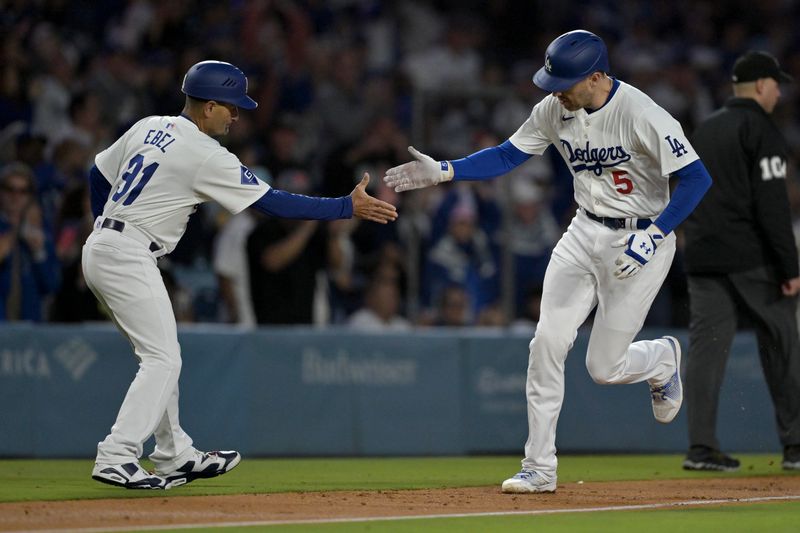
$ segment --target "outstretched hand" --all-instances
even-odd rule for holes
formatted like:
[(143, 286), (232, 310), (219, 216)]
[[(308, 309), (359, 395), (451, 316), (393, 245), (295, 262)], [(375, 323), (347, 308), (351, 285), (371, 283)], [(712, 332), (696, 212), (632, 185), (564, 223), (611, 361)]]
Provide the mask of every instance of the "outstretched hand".
[(444, 161), (440, 163), (429, 156), (416, 150), (413, 146), (409, 146), (408, 151), (417, 160), (388, 169), (383, 179), (387, 186), (399, 192), (432, 186), (442, 182), (451, 180), (453, 176), (453, 170), (449, 162)]
[(371, 196), (365, 191), (370, 179), (369, 175), (366, 171), (361, 181), (355, 188), (350, 195), (353, 206), (353, 216), (362, 219), (385, 224), (390, 221), (395, 221), (398, 215), (395, 206), (386, 202), (377, 199)]

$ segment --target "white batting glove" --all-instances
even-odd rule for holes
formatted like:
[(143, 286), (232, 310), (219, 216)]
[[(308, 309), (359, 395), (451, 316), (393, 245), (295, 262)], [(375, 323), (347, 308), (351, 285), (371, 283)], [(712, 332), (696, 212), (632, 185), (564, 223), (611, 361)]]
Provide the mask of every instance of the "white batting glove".
[(383, 179), (386, 185), (398, 192), (428, 187), (443, 182), (452, 180), (454, 173), (452, 166), (448, 161), (438, 162), (429, 156), (416, 150), (413, 146), (409, 146), (408, 150), (417, 160), (388, 169)]
[(619, 279), (625, 279), (635, 275), (653, 258), (657, 248), (664, 238), (663, 232), (654, 224), (652, 224), (645, 230), (640, 230), (630, 233), (623, 238), (613, 243), (611, 247), (625, 247), (625, 249), (614, 262), (618, 267), (614, 272), (615, 277)]

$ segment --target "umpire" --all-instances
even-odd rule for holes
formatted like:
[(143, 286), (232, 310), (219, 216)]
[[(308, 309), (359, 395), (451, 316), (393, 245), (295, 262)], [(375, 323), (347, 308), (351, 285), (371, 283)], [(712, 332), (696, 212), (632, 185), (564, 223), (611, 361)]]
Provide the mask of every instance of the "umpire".
[(733, 97), (699, 126), (691, 141), (712, 176), (713, 185), (685, 223), (685, 258), (691, 309), (689, 354), (685, 380), (690, 447), (683, 469), (729, 471), (739, 469), (739, 461), (721, 452), (716, 435), (716, 423), (719, 394), (728, 355), (737, 326), (737, 312), (745, 312), (754, 325), (762, 366), (774, 405), (780, 441), (784, 447), (783, 469), (800, 469), (800, 345), (796, 314), (796, 296), (800, 290), (797, 250), (792, 230), (786, 184), (788, 150), (782, 135), (769, 116), (781, 95), (779, 83), (792, 81), (792, 77), (781, 70), (776, 59), (765, 52), (751, 51), (738, 58), (733, 67)]

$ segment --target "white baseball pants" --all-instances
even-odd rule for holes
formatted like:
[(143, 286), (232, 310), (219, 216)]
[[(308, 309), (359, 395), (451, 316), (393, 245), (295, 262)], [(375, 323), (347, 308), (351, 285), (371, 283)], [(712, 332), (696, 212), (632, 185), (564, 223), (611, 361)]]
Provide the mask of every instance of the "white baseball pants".
[(139, 369), (128, 390), (110, 434), (98, 445), (97, 464), (122, 464), (135, 461), (142, 455), (144, 443), (151, 435), (155, 435), (156, 447), (150, 458), (163, 471), (173, 470), (188, 460), (193, 451), (191, 438), (180, 427), (178, 416), (179, 389), (178, 382), (181, 366), (181, 356), (174, 313), (154, 255), (134, 232), (128, 232), (124, 234), (111, 229), (96, 229), (88, 238), (83, 248), (82, 267), (87, 284), (101, 303), (111, 311), (113, 321), (130, 342), (139, 361)]
[(526, 389), (529, 432), (522, 469), (537, 471), (548, 480), (555, 480), (557, 465), (555, 441), (557, 422), (564, 396), (564, 363), (581, 325), (593, 308), (597, 306), (586, 356), (586, 366), (593, 380), (600, 384), (628, 384), (647, 380), (658, 383), (668, 379), (674, 371), (674, 356), (668, 342), (661, 340), (632, 342), (644, 323), (644, 319), (668, 272), (675, 252), (675, 234), (669, 234), (659, 246), (652, 260), (631, 278), (620, 280), (614, 277), (615, 261), (624, 248), (612, 248), (612, 243), (630, 233), (628, 229), (614, 230), (590, 219), (580, 209), (555, 248), (545, 274), (541, 307), (541, 318), (530, 347)]

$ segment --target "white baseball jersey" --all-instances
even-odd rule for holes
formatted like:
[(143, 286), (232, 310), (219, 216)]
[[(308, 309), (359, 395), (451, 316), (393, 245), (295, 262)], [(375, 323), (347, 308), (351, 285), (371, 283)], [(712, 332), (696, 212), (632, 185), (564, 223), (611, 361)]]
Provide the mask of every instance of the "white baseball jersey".
[(602, 108), (588, 114), (583, 108), (573, 112), (565, 110), (556, 97), (549, 95), (536, 105), (527, 121), (509, 138), (513, 145), (525, 153), (541, 155), (550, 144), (554, 144), (561, 154), (573, 174), (575, 198), (578, 205), (599, 216), (619, 218), (649, 218), (661, 214), (669, 199), (669, 174), (698, 159), (696, 152), (688, 141), (679, 123), (649, 97), (634, 87), (619, 81), (616, 91)]
[(173, 250), (185, 231), (190, 216), (201, 202), (215, 200), (232, 213), (238, 213), (258, 200), (271, 187), (259, 179), (215, 139), (200, 131), (191, 120), (183, 116), (151, 116), (140, 120), (112, 145), (95, 157), (95, 165), (111, 184), (112, 191), (104, 206), (103, 216), (131, 223), (165, 248), (168, 254)]

